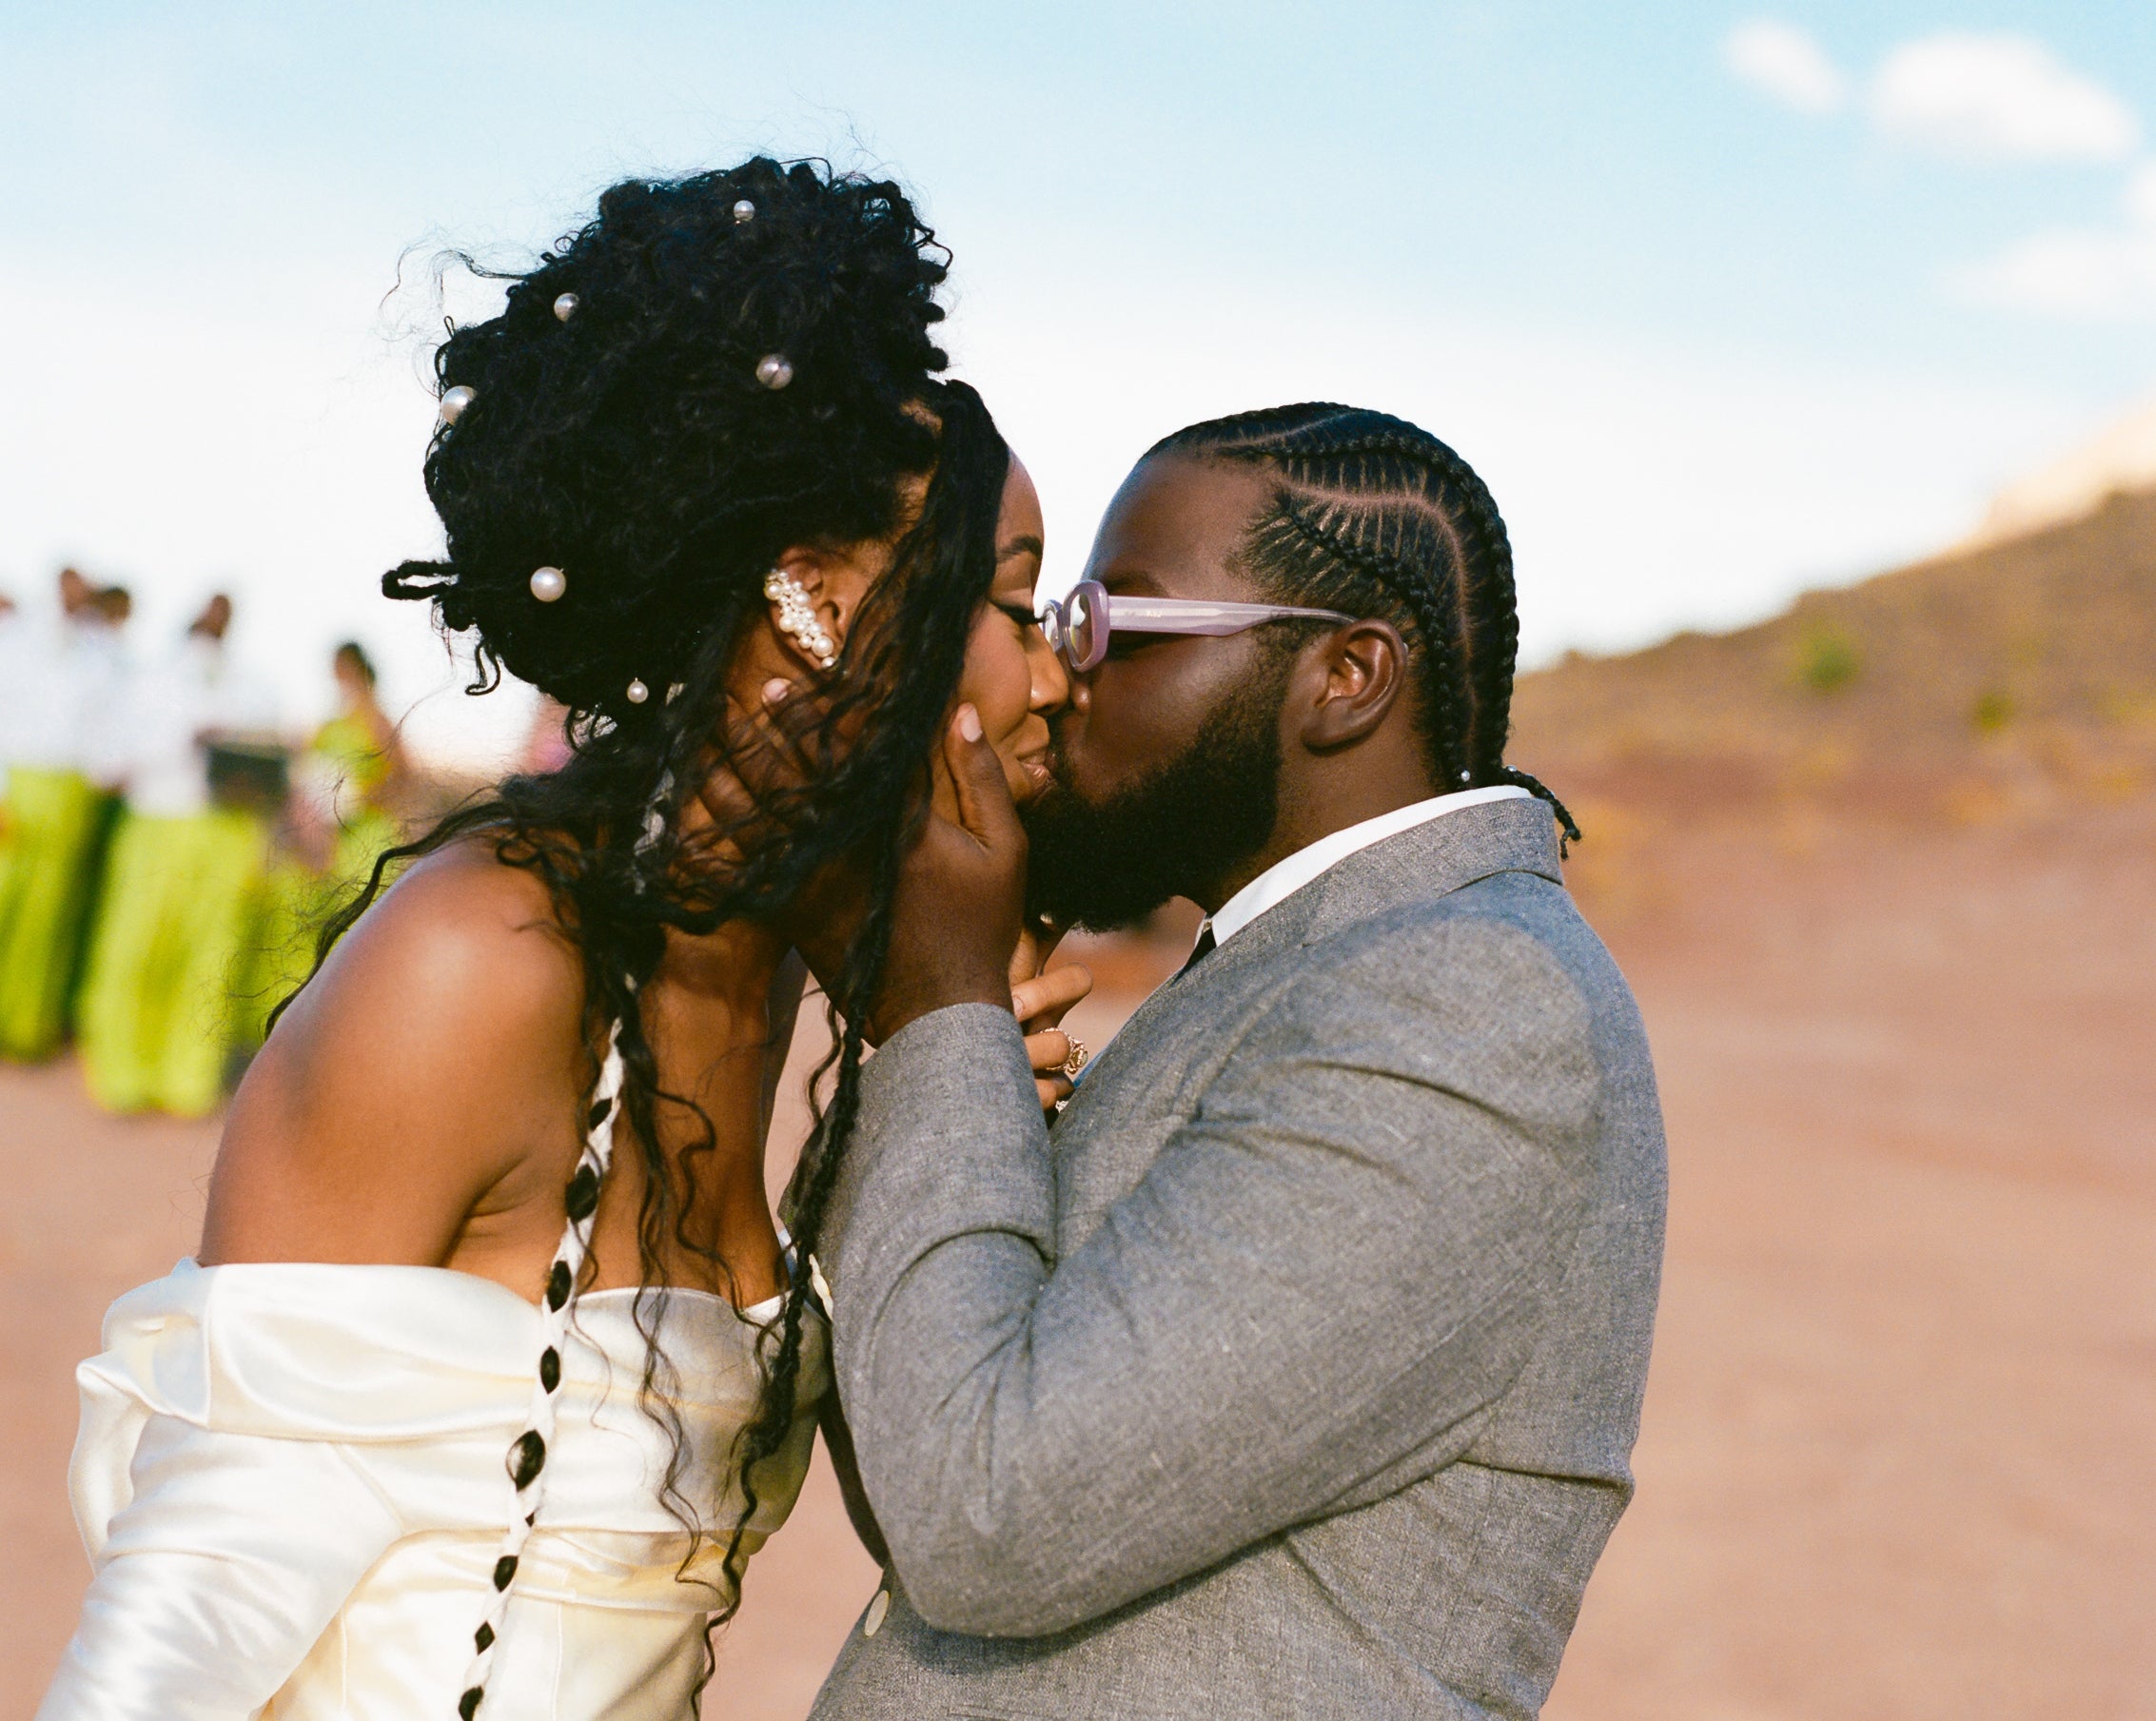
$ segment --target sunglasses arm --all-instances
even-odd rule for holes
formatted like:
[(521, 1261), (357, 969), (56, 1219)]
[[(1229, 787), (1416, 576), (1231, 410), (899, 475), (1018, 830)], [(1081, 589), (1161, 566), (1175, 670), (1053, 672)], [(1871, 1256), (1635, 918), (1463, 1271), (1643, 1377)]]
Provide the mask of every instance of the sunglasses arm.
[(1273, 619), (1299, 618), (1346, 623), (1356, 618), (1340, 612), (1282, 605), (1113, 596), (1107, 599), (1107, 616), (1110, 631), (1122, 629), (1133, 632), (1217, 636), (1235, 634)]

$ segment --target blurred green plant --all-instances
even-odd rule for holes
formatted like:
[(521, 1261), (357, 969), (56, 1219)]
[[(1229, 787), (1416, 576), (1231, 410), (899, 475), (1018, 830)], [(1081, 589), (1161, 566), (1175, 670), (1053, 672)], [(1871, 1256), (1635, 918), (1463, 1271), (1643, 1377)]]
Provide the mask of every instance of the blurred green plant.
[(1803, 636), (1799, 645), (1797, 669), (1801, 682), (1817, 694), (1832, 694), (1855, 682), (1862, 671), (1862, 658), (1853, 640), (1839, 630), (1830, 626), (1815, 626)]
[(2010, 695), (2004, 688), (1989, 688), (1978, 694), (1970, 712), (1970, 722), (1979, 733), (1991, 733), (2003, 729), (2014, 716), (2014, 706)]

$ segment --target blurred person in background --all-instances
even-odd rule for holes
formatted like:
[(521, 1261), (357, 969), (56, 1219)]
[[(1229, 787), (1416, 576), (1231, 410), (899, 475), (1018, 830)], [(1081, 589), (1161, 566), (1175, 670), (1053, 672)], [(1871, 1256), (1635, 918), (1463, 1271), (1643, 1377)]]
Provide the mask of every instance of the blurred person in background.
[(340, 886), (356, 886), (367, 878), (378, 856), (402, 839), (401, 817), (410, 795), (410, 771), (397, 729), (379, 702), (376, 668), (361, 643), (347, 640), (337, 647), (331, 662), (339, 702), (338, 713), (317, 730), (308, 748), (308, 762), (315, 769), (334, 838), (328, 870)]
[(246, 973), (236, 988), (243, 1013), (238, 1049), (250, 1053), (265, 1038), (276, 1005), (302, 986), (312, 968), (321, 931), (338, 907), (369, 881), (377, 859), (402, 839), (404, 811), (411, 797), (410, 772), (396, 727), (379, 702), (375, 664), (359, 641), (344, 641), (331, 655), (338, 711), (318, 728), (298, 759), (264, 884), (262, 919)]
[(282, 749), (273, 737), (274, 700), (232, 661), (225, 639), (234, 613), (228, 596), (210, 597), (171, 655), (141, 673), (123, 706), (125, 799), (95, 906), (78, 1013), (78, 1045), (91, 1096), (112, 1112), (161, 1110), (186, 1117), (207, 1115), (223, 1098), (228, 1059), (243, 1037), (236, 994), (256, 937), (273, 811), (282, 798)]
[(117, 638), (133, 616), (133, 601), (131, 592), (124, 586), (112, 585), (97, 588), (91, 599), (91, 610), (110, 632), (112, 637)]
[(0, 843), (5, 840), (6, 788), (8, 725), (24, 677), (29, 670), (26, 660), (29, 630), (16, 599), (9, 593), (0, 589)]
[(13, 716), (30, 671), (31, 630), (12, 595), (0, 590), (0, 872), (4, 872), (8, 849), (8, 763)]
[(6, 770), (4, 812), (0, 812), (0, 1056), (28, 1061), (51, 1056), (64, 1038), (94, 878), (108, 789), (115, 775), (120, 729), (114, 720), (126, 675), (122, 631), (132, 604), (123, 588), (99, 588), (71, 566), (58, 576), (56, 611), (46, 616), (16, 616), (7, 624), (12, 638), (6, 678), (0, 681), (0, 766)]

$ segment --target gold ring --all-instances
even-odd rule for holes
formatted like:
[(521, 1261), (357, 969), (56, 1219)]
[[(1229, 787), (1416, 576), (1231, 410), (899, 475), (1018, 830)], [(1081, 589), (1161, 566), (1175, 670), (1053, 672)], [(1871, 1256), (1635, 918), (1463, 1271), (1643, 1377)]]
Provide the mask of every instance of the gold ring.
[(1075, 1079), (1090, 1059), (1091, 1053), (1084, 1043), (1072, 1037), (1070, 1041), (1070, 1051), (1062, 1066), (1062, 1072), (1068, 1078)]

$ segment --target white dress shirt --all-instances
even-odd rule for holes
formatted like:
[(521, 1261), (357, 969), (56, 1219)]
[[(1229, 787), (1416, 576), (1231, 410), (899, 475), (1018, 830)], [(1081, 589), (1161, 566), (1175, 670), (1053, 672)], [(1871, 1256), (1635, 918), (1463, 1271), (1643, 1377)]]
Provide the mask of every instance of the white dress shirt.
[(1400, 808), (1337, 831), (1301, 849), (1260, 874), (1224, 904), (1200, 929), (1198, 942), (1203, 943), (1209, 929), (1216, 949), (1264, 913), (1352, 854), (1400, 833), (1463, 809), (1507, 799), (1529, 798), (1528, 791), (1511, 784), (1446, 793)]

